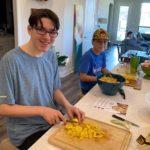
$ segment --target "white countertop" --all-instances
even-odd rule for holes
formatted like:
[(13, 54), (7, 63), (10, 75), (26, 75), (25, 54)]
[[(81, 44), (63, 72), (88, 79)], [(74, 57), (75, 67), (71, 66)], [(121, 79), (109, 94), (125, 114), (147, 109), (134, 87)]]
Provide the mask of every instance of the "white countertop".
[[(103, 94), (102, 94), (100, 89), (97, 85), (76, 104), (77, 107), (81, 109), (85, 112), (87, 117), (91, 118), (111, 124), (116, 126), (109, 121), (115, 118), (112, 118), (112, 113), (101, 109), (97, 108), (94, 107), (94, 103), (100, 98), (106, 98), (112, 100), (112, 99), (118, 101), (116, 102), (120, 102), (128, 104), (128, 110), (126, 116), (121, 116), (121, 117), (131, 121), (139, 125), (141, 127), (136, 127), (132, 126), (131, 125), (130, 130), (132, 134), (132, 138), (128, 148), (128, 150), (150, 150), (150, 146), (143, 145), (139, 145), (136, 141), (137, 137), (141, 134), (146, 134), (150, 133), (150, 104), (147, 103), (145, 99), (145, 95), (150, 92), (150, 80), (147, 80), (143, 79), (142, 88), (141, 90), (136, 90), (132, 88), (134, 87), (124, 86), (124, 90), (126, 95), (126, 100), (124, 100), (118, 92), (117, 95), (113, 96), (107, 96)], [(49, 136), (51, 135), (59, 128), (60, 124), (58, 124), (53, 127), (46, 132), (38, 141), (29, 148), (29, 150), (60, 150), (60, 149), (54, 146), (49, 144), (48, 141)], [(121, 128), (123, 127), (117, 126)]]

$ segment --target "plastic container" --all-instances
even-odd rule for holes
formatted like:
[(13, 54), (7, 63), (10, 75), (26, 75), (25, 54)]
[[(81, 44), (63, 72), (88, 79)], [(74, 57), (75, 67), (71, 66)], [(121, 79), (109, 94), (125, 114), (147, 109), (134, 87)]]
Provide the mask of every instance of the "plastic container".
[(142, 86), (143, 75), (141, 67), (141, 65), (139, 65), (137, 70), (136, 77), (136, 83), (134, 89), (141, 90)]
[(132, 74), (136, 74), (137, 69), (140, 62), (140, 57), (134, 56), (135, 57), (131, 57), (130, 62), (130, 73)]

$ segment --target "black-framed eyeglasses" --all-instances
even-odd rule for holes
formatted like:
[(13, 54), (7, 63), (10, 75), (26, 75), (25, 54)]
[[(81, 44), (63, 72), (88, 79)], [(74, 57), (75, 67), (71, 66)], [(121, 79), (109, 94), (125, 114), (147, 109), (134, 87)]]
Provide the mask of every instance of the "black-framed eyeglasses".
[(108, 44), (108, 40), (95, 40), (97, 43), (102, 44), (104, 43), (105, 45)]
[(37, 32), (38, 34), (42, 35), (46, 35), (48, 33), (50, 37), (55, 38), (58, 36), (58, 32), (55, 30), (53, 30), (49, 31), (42, 27), (33, 27)]

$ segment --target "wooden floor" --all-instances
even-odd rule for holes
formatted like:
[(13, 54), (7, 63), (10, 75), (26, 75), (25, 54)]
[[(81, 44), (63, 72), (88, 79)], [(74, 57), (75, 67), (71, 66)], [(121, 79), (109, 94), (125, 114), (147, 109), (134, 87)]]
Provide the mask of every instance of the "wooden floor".
[(77, 101), (78, 97), (80, 97), (81, 93), (80, 88), (79, 75), (77, 73), (73, 73), (69, 75), (68, 76), (62, 79), (61, 78), (62, 86), (62, 91), (69, 101), (73, 104), (75, 104)]
[[(64, 78), (61, 79), (62, 85), (62, 91), (69, 101), (73, 104), (75, 104), (79, 99), (81, 94), (80, 87), (79, 75), (77, 73), (73, 73), (69, 75)], [(118, 62), (118, 54), (117, 49), (116, 47), (112, 47), (108, 49), (106, 55), (107, 64), (107, 68), (110, 70), (112, 70)], [(0, 119), (0, 142), (5, 138), (6, 138), (7, 134), (6, 136), (6, 130), (5, 125), (3, 121), (3, 120)]]

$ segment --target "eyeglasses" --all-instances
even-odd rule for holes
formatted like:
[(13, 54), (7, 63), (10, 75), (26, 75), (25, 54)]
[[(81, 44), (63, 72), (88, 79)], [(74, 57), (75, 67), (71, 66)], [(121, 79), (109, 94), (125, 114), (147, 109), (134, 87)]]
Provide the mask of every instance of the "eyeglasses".
[(104, 43), (106, 45), (108, 42), (108, 40), (95, 40), (97, 43), (102, 44)]
[(34, 27), (35, 31), (36, 30), (38, 34), (42, 35), (46, 35), (48, 33), (50, 37), (55, 38), (58, 36), (58, 32), (55, 30), (47, 31), (45, 28), (41, 27)]

